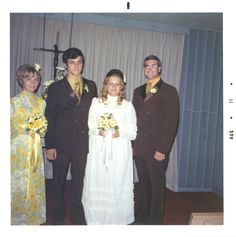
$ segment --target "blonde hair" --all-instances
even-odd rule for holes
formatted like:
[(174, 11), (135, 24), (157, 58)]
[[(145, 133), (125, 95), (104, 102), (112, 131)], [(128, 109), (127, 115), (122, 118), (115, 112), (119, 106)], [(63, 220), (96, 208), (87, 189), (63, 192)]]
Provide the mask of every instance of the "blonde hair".
[(41, 81), (41, 75), (39, 71), (37, 71), (33, 65), (26, 64), (21, 66), (17, 69), (16, 77), (20, 87), (23, 87), (23, 79), (34, 76), (35, 75), (37, 75), (39, 79), (39, 85)]
[(122, 104), (122, 102), (125, 98), (125, 86), (123, 73), (119, 70), (117, 69), (113, 69), (108, 72), (104, 81), (102, 87), (99, 97), (99, 101), (105, 103), (106, 103), (108, 95), (108, 89), (107, 89), (110, 77), (113, 76), (115, 76), (119, 78), (119, 82), (121, 86), (120, 91), (118, 95), (117, 104), (120, 105)]

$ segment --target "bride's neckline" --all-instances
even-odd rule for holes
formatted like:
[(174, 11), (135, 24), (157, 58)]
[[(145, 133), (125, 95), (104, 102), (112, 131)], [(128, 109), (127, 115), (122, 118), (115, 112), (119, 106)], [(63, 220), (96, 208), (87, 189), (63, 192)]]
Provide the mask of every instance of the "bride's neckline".
[(108, 95), (107, 98), (108, 101), (111, 102), (117, 102), (118, 96), (112, 96)]

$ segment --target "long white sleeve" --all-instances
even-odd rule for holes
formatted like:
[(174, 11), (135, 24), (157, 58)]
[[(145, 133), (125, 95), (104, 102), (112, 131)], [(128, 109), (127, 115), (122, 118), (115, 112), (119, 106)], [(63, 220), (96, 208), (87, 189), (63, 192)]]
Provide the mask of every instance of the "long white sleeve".
[(88, 121), (89, 131), (89, 135), (93, 135), (97, 136), (99, 134), (98, 123), (100, 116), (104, 115), (106, 113), (112, 113), (114, 117), (118, 124), (119, 128), (120, 138), (126, 138), (130, 140), (134, 140), (136, 137), (137, 130), (136, 119), (136, 113), (132, 103), (125, 100), (123, 101), (122, 105), (118, 105), (115, 103), (110, 104), (106, 104), (100, 103), (98, 99), (94, 98), (91, 105), (89, 112)]

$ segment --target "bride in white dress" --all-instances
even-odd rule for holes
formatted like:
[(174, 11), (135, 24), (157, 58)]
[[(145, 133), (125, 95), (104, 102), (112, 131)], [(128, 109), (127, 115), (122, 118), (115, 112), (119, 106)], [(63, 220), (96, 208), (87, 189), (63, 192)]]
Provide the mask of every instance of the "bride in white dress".
[(85, 174), (82, 201), (84, 208), (86, 224), (131, 224), (134, 220), (133, 164), (131, 141), (135, 139), (137, 130), (136, 121), (136, 114), (133, 106), (131, 102), (124, 99), (124, 94), (125, 86), (123, 73), (117, 69), (112, 69), (107, 73), (100, 96), (93, 99), (90, 109), (88, 122), (89, 130), (89, 153), (87, 158), (87, 162)]

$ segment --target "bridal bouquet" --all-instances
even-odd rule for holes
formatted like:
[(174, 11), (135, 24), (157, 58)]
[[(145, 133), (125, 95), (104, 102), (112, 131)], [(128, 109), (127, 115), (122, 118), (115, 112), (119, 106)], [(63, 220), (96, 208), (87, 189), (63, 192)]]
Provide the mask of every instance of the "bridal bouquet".
[(39, 113), (35, 113), (27, 119), (25, 129), (26, 127), (26, 131), (31, 131), (36, 133), (41, 137), (43, 137), (45, 134), (47, 130), (47, 125), (48, 125), (46, 117), (43, 114)]
[(105, 113), (104, 115), (100, 116), (98, 123), (98, 129), (104, 130), (103, 131), (112, 129), (116, 131), (120, 130), (119, 129), (119, 127), (112, 113)]

